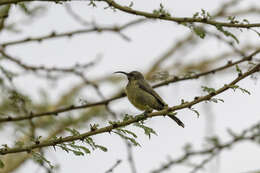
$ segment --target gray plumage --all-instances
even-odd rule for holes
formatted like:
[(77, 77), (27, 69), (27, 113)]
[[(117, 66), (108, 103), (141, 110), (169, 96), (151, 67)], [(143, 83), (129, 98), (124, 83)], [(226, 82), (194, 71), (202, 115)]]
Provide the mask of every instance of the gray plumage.
[[(120, 73), (125, 74), (128, 78), (128, 83), (125, 89), (128, 98), (131, 103), (137, 108), (146, 112), (151, 112), (154, 110), (161, 110), (168, 107), (168, 106), (163, 100), (155, 91), (150, 85), (144, 78), (144, 77), (141, 73), (137, 71), (133, 71), (129, 73), (119, 71), (114, 73)], [(172, 115), (168, 115), (169, 117), (175, 121), (179, 125), (183, 127), (184, 127), (184, 125), (181, 120), (179, 120), (176, 116)]]

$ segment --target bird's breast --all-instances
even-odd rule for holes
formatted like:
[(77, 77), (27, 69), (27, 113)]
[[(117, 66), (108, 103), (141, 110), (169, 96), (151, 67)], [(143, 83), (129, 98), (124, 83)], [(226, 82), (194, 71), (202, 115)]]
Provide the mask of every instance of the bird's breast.
[(125, 90), (126, 90), (126, 93), (129, 100), (137, 109), (142, 110), (146, 110), (147, 108), (147, 106), (145, 102), (145, 93), (143, 93), (143, 91), (139, 88), (137, 84), (133, 83), (128, 83), (128, 84)]

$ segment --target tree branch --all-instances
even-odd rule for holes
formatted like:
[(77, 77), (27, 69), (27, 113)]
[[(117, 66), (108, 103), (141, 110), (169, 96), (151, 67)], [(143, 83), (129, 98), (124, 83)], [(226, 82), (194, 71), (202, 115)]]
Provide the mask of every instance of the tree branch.
[(115, 164), (104, 173), (112, 173), (115, 168), (123, 161), (121, 160), (117, 160)]
[(126, 6), (122, 6), (114, 1), (112, 0), (100, 0), (106, 2), (108, 5), (113, 7), (119, 10), (123, 11), (127, 13), (154, 19), (160, 19), (168, 21), (170, 21), (178, 23), (201, 23), (215, 26), (215, 27), (219, 26), (228, 27), (241, 28), (245, 28), (260, 27), (260, 23), (245, 24), (239, 23), (235, 23), (219, 22), (214, 20), (210, 20), (205, 18), (199, 18), (181, 17), (173, 17), (165, 15), (155, 14), (142, 11), (135, 10), (131, 8)]
[[(1, 44), (0, 44), (3, 48), (8, 46), (26, 43), (31, 42), (41, 42), (41, 41), (53, 39), (67, 37), (71, 37), (75, 35), (84, 34), (94, 32), (99, 32), (97, 33), (106, 32), (112, 32), (120, 34), (122, 36), (120, 32), (125, 29), (134, 25), (140, 24), (141, 23), (145, 21), (147, 19), (138, 19), (129, 22), (121, 26), (115, 26), (111, 27), (111, 26), (104, 27), (94, 26), (93, 28), (87, 29), (76, 30), (67, 32), (59, 33), (53, 32), (44, 36), (34, 37), (30, 37), (19, 40), (5, 42)], [(126, 37), (124, 36), (123, 38), (125, 39)], [(127, 41), (129, 41), (128, 39)]]
[[(53, 111), (46, 112), (40, 113), (35, 113), (31, 112), (30, 115), (28, 115), (16, 117), (9, 116), (5, 118), (0, 118), (0, 123), (7, 122), (11, 122), (25, 120), (46, 116), (58, 115), (61, 113), (75, 110), (87, 108), (96, 106), (107, 105), (112, 101), (123, 97), (127, 95), (124, 93), (118, 95), (102, 101), (76, 106), (72, 105), (64, 108), (57, 109)], [(223, 66), (209, 71), (196, 74), (189, 76), (185, 76), (180, 78), (176, 76), (171, 79), (162, 82), (153, 86), (155, 88), (170, 84), (171, 83), (175, 83), (181, 81), (193, 79), (198, 79), (198, 78), (209, 74), (213, 74), (217, 72), (228, 68), (243, 62), (251, 60), (253, 56), (254, 56), (259, 53), (260, 53), (260, 49), (259, 49), (254, 52), (248, 56), (243, 58), (240, 60), (233, 62), (233, 63), (229, 61), (226, 65)]]
[[(247, 28), (260, 27), (260, 23), (245, 24), (241, 23), (235, 23), (219, 22), (214, 20), (210, 20), (203, 18), (180, 17), (173, 17), (164, 15), (160, 15), (146, 12), (142, 11), (135, 10), (131, 8), (126, 6), (122, 6), (114, 1), (112, 0), (96, 0), (99, 1), (103, 1), (107, 3), (108, 5), (113, 7), (119, 10), (123, 11), (127, 13), (154, 19), (159, 19), (176, 22), (177, 23), (201, 23), (216, 26), (214, 27), (221, 26), (226, 27), (243, 28)], [(54, 3), (62, 2), (66, 2), (73, 1), (71, 0), (1, 0), (0, 2), (0, 6), (2, 5), (19, 3), (20, 2), (36, 1), (47, 2), (56, 2)], [(83, 0), (72, 0), (74, 1), (81, 1)]]
[(7, 59), (12, 62), (13, 62), (24, 69), (25, 70), (36, 72), (37, 71), (54, 72), (70, 73), (74, 73), (74, 74), (78, 75), (79, 71), (82, 69), (84, 70), (88, 68), (89, 67), (93, 66), (95, 63), (96, 62), (92, 62), (84, 64), (77, 64), (73, 66), (65, 68), (58, 67), (60, 68), (54, 67), (50, 67), (52, 68), (41, 66), (35, 66), (26, 64), (21, 61), (17, 58), (15, 58), (8, 54), (2, 50), (0, 48), (0, 53)]
[(33, 150), (33, 149), (46, 147), (51, 146), (56, 146), (57, 144), (74, 141), (77, 140), (82, 140), (88, 137), (96, 135), (110, 132), (115, 129), (122, 127), (127, 126), (133, 123), (141, 121), (150, 118), (158, 116), (164, 116), (171, 112), (172, 112), (186, 108), (190, 108), (195, 105), (204, 101), (210, 100), (213, 97), (231, 88), (238, 82), (252, 74), (257, 72), (260, 71), (260, 64), (256, 64), (255, 67), (248, 71), (242, 74), (238, 75), (238, 77), (234, 80), (228, 84), (226, 84), (222, 87), (217, 90), (216, 91), (204, 96), (196, 97), (195, 97), (193, 101), (187, 102), (185, 102), (179, 105), (171, 107), (168, 108), (163, 110), (151, 113), (144, 115), (142, 114), (134, 117), (127, 120), (121, 121), (105, 127), (97, 129), (92, 129), (88, 132), (77, 135), (55, 138), (57, 139), (53, 139), (46, 141), (39, 141), (35, 144), (30, 145), (22, 147), (6, 148), (4, 148), (0, 149), (0, 155), (11, 154), (9, 153), (29, 152)]
[(11, 4), (15, 4), (23, 2), (30, 2), (34, 1), (47, 2), (51, 2), (55, 3), (62, 2), (77, 1), (84, 1), (82, 0), (1, 0), (0, 2), (0, 6), (3, 5)]
[(194, 74), (190, 76), (179, 78), (176, 76), (172, 77), (172, 78), (155, 85), (154, 86), (155, 88), (177, 82), (185, 80), (196, 79), (200, 78), (201, 77), (209, 74), (213, 74), (219, 71), (221, 71), (230, 67), (234, 66), (238, 64), (246, 61), (250, 61), (252, 58), (254, 56), (259, 53), (260, 53), (260, 49), (257, 50), (248, 56), (245, 57), (240, 60), (234, 62), (228, 61), (229, 62), (225, 65), (208, 71), (196, 74)]
[(259, 130), (260, 128), (260, 122), (258, 122), (258, 123), (244, 130), (239, 134), (234, 135), (233, 133), (232, 135), (232, 139), (229, 141), (221, 144), (221, 143), (212, 144), (214, 145), (213, 146), (209, 148), (201, 150), (193, 151), (186, 151), (185, 154), (184, 154), (178, 158), (170, 161), (159, 168), (151, 172), (154, 173), (160, 173), (167, 170), (176, 165), (182, 163), (189, 160), (191, 157), (195, 156), (210, 155), (209, 157), (201, 162), (202, 163), (198, 165), (192, 170), (195, 172), (199, 169), (200, 169), (209, 161), (220, 152), (223, 150), (228, 149), (234, 145), (235, 144), (245, 141), (252, 141), (260, 137), (260, 135), (257, 130)]

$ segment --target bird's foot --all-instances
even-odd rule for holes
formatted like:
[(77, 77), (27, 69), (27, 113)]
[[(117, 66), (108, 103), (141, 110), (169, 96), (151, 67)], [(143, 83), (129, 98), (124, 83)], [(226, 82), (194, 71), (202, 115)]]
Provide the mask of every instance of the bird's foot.
[(143, 115), (147, 117), (148, 114), (152, 112), (152, 110), (145, 110), (143, 113)]

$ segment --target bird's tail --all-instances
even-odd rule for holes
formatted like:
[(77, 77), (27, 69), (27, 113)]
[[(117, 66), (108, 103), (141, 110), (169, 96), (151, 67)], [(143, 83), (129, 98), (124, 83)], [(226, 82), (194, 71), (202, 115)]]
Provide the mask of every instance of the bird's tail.
[(173, 114), (169, 114), (166, 116), (168, 116), (173, 120), (180, 126), (184, 128), (185, 126), (183, 122)]

